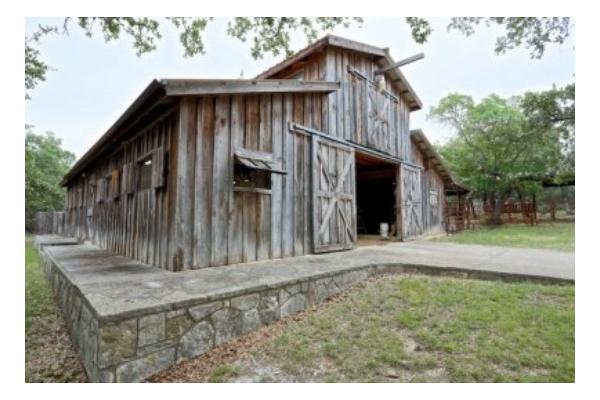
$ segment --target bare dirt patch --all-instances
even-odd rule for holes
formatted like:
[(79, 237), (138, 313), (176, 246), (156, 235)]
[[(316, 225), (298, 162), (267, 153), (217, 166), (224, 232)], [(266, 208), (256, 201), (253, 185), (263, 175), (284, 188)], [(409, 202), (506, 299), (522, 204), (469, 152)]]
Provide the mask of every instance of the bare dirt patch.
[(54, 312), (47, 315), (31, 318), (30, 325), (26, 335), (25, 357), (26, 377), (26, 382), (87, 382), (88, 379), (80, 362), (79, 357), (72, 345), (65, 324), (58, 314)]

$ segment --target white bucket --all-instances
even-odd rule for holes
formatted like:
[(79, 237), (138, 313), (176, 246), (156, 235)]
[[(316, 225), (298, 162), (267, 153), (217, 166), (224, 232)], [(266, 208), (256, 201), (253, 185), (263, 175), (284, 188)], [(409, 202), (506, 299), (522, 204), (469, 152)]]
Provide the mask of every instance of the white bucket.
[(389, 234), (389, 224), (387, 223), (380, 223), (380, 234), (381, 238), (387, 239)]

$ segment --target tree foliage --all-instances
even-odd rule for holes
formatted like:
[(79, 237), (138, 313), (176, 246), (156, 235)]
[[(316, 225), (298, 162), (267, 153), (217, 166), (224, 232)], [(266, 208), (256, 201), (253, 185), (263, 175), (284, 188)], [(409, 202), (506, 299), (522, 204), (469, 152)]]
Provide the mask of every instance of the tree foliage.
[[(132, 46), (139, 57), (156, 49), (164, 24), (170, 24), (178, 31), (180, 42), (183, 48), (184, 56), (190, 57), (206, 53), (202, 35), (212, 18), (173, 17), (161, 19), (125, 17), (79, 17), (77, 18), (65, 18), (59, 25), (39, 25), (37, 30), (25, 38), (25, 86), (28, 93), (44, 80), (51, 67), (44, 61), (40, 52), (41, 40), (46, 34), (65, 35), (73, 25), (83, 30), (89, 38), (100, 33), (106, 42), (126, 37), (132, 41)], [(349, 27), (353, 24), (362, 25), (362, 17), (236, 17), (229, 21), (226, 34), (243, 42), (252, 41), (251, 54), (256, 60), (267, 54), (278, 55), (291, 53), (290, 36), (292, 32), (302, 31), (308, 41), (313, 41), (323, 32), (329, 31), (339, 26)], [(475, 33), (477, 27), (481, 24), (503, 26), (506, 33), (497, 39), (495, 51), (499, 54), (523, 45), (529, 50), (532, 58), (541, 58), (549, 43), (563, 43), (570, 34), (571, 24), (570, 18), (495, 17), (491, 18), (471, 17), (451, 18), (447, 30), (455, 30), (469, 36)], [(410, 28), (413, 39), (418, 43), (425, 43), (433, 31), (430, 22), (425, 18), (407, 17), (406, 21)]]
[[(497, 38), (495, 48), (496, 54), (503, 54), (510, 50), (523, 46), (528, 49), (532, 58), (541, 58), (545, 52), (547, 44), (553, 43), (562, 44), (569, 36), (571, 28), (571, 21), (569, 17), (543, 17), (539, 18), (531, 17), (456, 17), (451, 20), (446, 30), (460, 32), (467, 36), (471, 36), (476, 32), (476, 28), (482, 23), (488, 26), (496, 25), (504, 28), (505, 34)], [(419, 43), (425, 43), (433, 30), (429, 22), (423, 18), (407, 18), (407, 22), (411, 28), (414, 39)]]
[(61, 140), (50, 133), (40, 135), (33, 133), (33, 127), (28, 125), (26, 129), (25, 146), (25, 227), (27, 231), (32, 231), (35, 223), (35, 211), (51, 211), (63, 209), (65, 192), (59, 185), (60, 180), (68, 170), (75, 160), (75, 154), (63, 149)]
[[(561, 140), (563, 132), (559, 126), (539, 116), (547, 107), (536, 108), (534, 99), (545, 98), (546, 93), (529, 93), (524, 96), (505, 99), (495, 95), (490, 95), (477, 103), (469, 96), (458, 94), (451, 94), (442, 99), (439, 104), (430, 110), (429, 117), (450, 127), (455, 131), (456, 136), (441, 148), (440, 152), (460, 179), (473, 190), (473, 195), (486, 198), (496, 207), (492, 222), (500, 223), (499, 207), (510, 195), (536, 192), (541, 188), (540, 181), (542, 177), (559, 175), (564, 167), (566, 155), (564, 141)], [(570, 107), (565, 104), (560, 110), (561, 116)]]
[[(75, 26), (84, 31), (86, 36), (91, 37), (99, 33), (107, 43), (124, 37), (132, 40), (132, 46), (138, 56), (154, 51), (162, 35), (163, 24), (170, 24), (178, 31), (180, 44), (182, 45), (185, 57), (191, 57), (205, 53), (203, 38), (204, 30), (213, 18), (172, 17), (161, 19), (125, 17), (75, 17), (76, 22)], [(252, 40), (251, 54), (256, 59), (261, 58), (266, 54), (278, 55), (282, 53), (291, 54), (290, 37), (291, 32), (299, 30), (303, 32), (309, 42), (313, 40), (322, 32), (331, 30), (339, 26), (349, 27), (352, 23), (361, 24), (363, 18), (335, 17), (238, 17), (228, 22), (227, 34), (244, 42)], [(29, 92), (44, 80), (51, 67), (43, 61), (39, 48), (43, 37), (50, 34), (67, 35), (73, 25), (72, 18), (65, 18), (60, 25), (39, 25), (37, 30), (25, 39), (25, 87)]]
[(523, 111), (528, 118), (529, 124), (539, 129), (556, 130), (558, 133), (563, 146), (563, 156), (554, 176), (556, 183), (567, 180), (573, 180), (575, 173), (575, 84), (571, 84), (561, 88), (554, 87), (550, 90), (538, 92), (528, 92), (524, 94), (521, 104)]

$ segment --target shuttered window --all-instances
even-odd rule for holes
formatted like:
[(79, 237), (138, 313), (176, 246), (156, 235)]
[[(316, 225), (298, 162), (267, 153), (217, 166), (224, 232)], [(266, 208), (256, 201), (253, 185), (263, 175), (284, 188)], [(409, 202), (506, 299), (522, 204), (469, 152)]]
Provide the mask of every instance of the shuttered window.
[(250, 169), (267, 171), (271, 173), (286, 174), (280, 167), (273, 159), (266, 156), (266, 153), (257, 153), (236, 151), (235, 154), (235, 158), (236, 164), (240, 164)]
[(147, 160), (143, 161), (138, 164), (138, 190), (143, 190), (151, 188), (152, 178), (152, 159)]
[(104, 201), (105, 197), (105, 190), (106, 180), (103, 178), (101, 178), (97, 180), (96, 189), (96, 202), (99, 203)]
[(283, 174), (287, 173), (281, 169), (279, 164), (273, 160), (272, 155), (267, 153), (253, 152), (245, 150), (235, 151), (234, 174), (233, 184), (234, 188), (263, 189), (271, 189), (271, 173)]
[(134, 172), (133, 163), (130, 162), (123, 165), (122, 171), (122, 175), (121, 184), (123, 194), (132, 194), (135, 189), (135, 176)]
[(233, 184), (234, 188), (263, 189), (271, 189), (271, 181), (270, 172), (250, 168), (237, 162), (234, 166), (234, 177)]
[(120, 194), (120, 174), (118, 169), (116, 169), (112, 171), (111, 176), (110, 186), (111, 194), (113, 198), (118, 198)]
[(152, 158), (152, 175), (151, 182), (153, 188), (159, 188), (165, 186), (165, 151), (163, 146), (157, 148), (153, 151)]

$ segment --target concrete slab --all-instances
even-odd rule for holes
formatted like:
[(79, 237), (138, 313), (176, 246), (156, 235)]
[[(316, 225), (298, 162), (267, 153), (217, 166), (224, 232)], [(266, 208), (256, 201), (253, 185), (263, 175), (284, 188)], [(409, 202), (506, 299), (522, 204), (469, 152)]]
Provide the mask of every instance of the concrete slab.
[(64, 246), (54, 246), (46, 250), (49, 256), (61, 266), (74, 284), (78, 286), (88, 300), (100, 319), (108, 319), (133, 313), (137, 314), (146, 309), (153, 312), (192, 302), (209, 301), (258, 290), (293, 284), (315, 278), (333, 275), (340, 272), (378, 265), (426, 266), (451, 269), (493, 272), (533, 278), (538, 277), (574, 281), (574, 253), (556, 251), (487, 246), (464, 245), (426, 241), (404, 242), (391, 243), (386, 246), (365, 246), (352, 251), (265, 261), (173, 273), (168, 271), (143, 264), (125, 257), (113, 255), (92, 245)]
[(219, 344), (280, 318), (311, 306), (375, 274), (400, 272), (419, 273), (516, 281), (523, 280), (558, 282), (574, 282), (574, 253), (501, 247), (461, 245), (428, 241), (417, 241), (364, 247), (350, 251), (218, 267), (174, 273), (143, 264), (125, 257), (113, 255), (91, 244), (43, 246), (41, 255), (44, 269), (55, 292), (75, 344), (92, 381), (138, 381), (183, 359), (200, 354)]
[(67, 245), (74, 245), (78, 244), (77, 239), (73, 238), (56, 235), (50, 234), (52, 235), (36, 235), (34, 239), (34, 243), (35, 247), (39, 249), (44, 246)]

